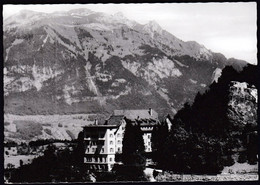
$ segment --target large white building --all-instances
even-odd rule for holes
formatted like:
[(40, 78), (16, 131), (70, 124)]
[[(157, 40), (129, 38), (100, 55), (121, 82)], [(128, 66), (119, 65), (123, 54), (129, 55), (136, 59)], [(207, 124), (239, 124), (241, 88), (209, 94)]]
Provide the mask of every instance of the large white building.
[(151, 141), (151, 134), (154, 126), (159, 123), (158, 116), (157, 112), (151, 109), (146, 110), (115, 110), (113, 114), (106, 120), (104, 124), (100, 125), (96, 123), (92, 125), (85, 126), (83, 131), (84, 133), (85, 153), (84, 162), (90, 170), (106, 171), (110, 171), (115, 163), (115, 157), (116, 153), (122, 153), (122, 144), (126, 123), (125, 118), (129, 119), (135, 124), (139, 124), (143, 133), (144, 144), (146, 152), (152, 152)]

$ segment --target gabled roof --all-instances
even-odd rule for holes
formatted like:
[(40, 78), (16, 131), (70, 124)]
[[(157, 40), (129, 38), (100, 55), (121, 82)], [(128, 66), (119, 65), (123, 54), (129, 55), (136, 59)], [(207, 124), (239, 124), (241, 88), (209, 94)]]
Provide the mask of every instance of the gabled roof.
[(146, 119), (150, 120), (148, 119), (158, 120), (158, 113), (155, 111), (151, 109), (151, 112), (150, 109), (142, 109), (140, 110), (114, 110), (114, 115), (117, 116), (124, 116), (128, 119), (132, 120), (141, 119)]
[(121, 122), (124, 118), (124, 116), (122, 115), (111, 115), (108, 120), (107, 119), (104, 125), (115, 125), (119, 126)]

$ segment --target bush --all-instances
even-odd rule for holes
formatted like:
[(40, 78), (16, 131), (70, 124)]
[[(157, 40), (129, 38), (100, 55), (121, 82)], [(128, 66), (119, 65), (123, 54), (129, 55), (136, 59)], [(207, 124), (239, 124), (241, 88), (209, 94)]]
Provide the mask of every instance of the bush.
[(153, 177), (156, 178), (158, 176), (159, 172), (155, 170), (153, 170)]
[(98, 173), (96, 177), (97, 182), (102, 182), (115, 181), (116, 177), (114, 173), (112, 172), (101, 172), (103, 173)]
[(143, 167), (139, 166), (127, 165), (114, 165), (113, 171), (115, 172), (116, 179), (114, 180), (119, 181), (146, 181), (148, 180), (146, 176), (143, 171)]
[(247, 160), (246, 153), (245, 152), (241, 152), (239, 155), (238, 159), (238, 163), (245, 163)]
[(231, 166), (235, 163), (234, 160), (231, 155), (229, 155), (224, 158), (224, 162), (223, 165), (226, 166)]

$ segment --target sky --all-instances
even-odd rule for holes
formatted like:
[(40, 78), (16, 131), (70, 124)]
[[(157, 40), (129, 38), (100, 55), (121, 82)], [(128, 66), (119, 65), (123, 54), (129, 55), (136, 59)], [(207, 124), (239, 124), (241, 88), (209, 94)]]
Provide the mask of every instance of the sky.
[(238, 3), (177, 3), (123, 4), (77, 4), (25, 5), (3, 5), (3, 17), (4, 19), (24, 9), (49, 13), (57, 11), (65, 11), (78, 8), (87, 8), (97, 12), (102, 12), (110, 14), (114, 14), (121, 11), (128, 19), (133, 20), (141, 24), (145, 24), (152, 20), (156, 21), (162, 28), (180, 39), (184, 41), (196, 41), (212, 51), (222, 53), (228, 58), (234, 58), (241, 59), (253, 64), (257, 64), (257, 6), (255, 2), (245, 3), (245, 2)]

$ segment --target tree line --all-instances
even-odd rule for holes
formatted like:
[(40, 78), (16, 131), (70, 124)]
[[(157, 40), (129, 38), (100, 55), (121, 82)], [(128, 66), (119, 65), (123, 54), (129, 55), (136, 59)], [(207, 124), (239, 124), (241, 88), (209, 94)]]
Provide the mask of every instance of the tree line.
[[(258, 88), (257, 75), (257, 71), (256, 67), (248, 64), (242, 71), (236, 71), (233, 67), (229, 66), (223, 69), (222, 76), (218, 79), (218, 83), (215, 82), (209, 86), (208, 90), (203, 94), (198, 93), (192, 105), (186, 103), (182, 109), (173, 118), (167, 117), (171, 122), (172, 126), (170, 131), (167, 130), (167, 123), (165, 122), (155, 128), (152, 135), (153, 159), (157, 164), (158, 169), (159, 168), (177, 173), (214, 174), (220, 173), (224, 166), (231, 166), (234, 162), (233, 155), (237, 149), (243, 149), (239, 154), (238, 162), (247, 162), (254, 165), (257, 161), (257, 138), (256, 134), (251, 134), (258, 129), (256, 125), (250, 123), (250, 120), (244, 124), (240, 125), (230, 119), (228, 115), (229, 108), (228, 101), (230, 100), (229, 93), (230, 81), (246, 82), (250, 85), (254, 85)], [(248, 136), (251, 139), (248, 141)]]

